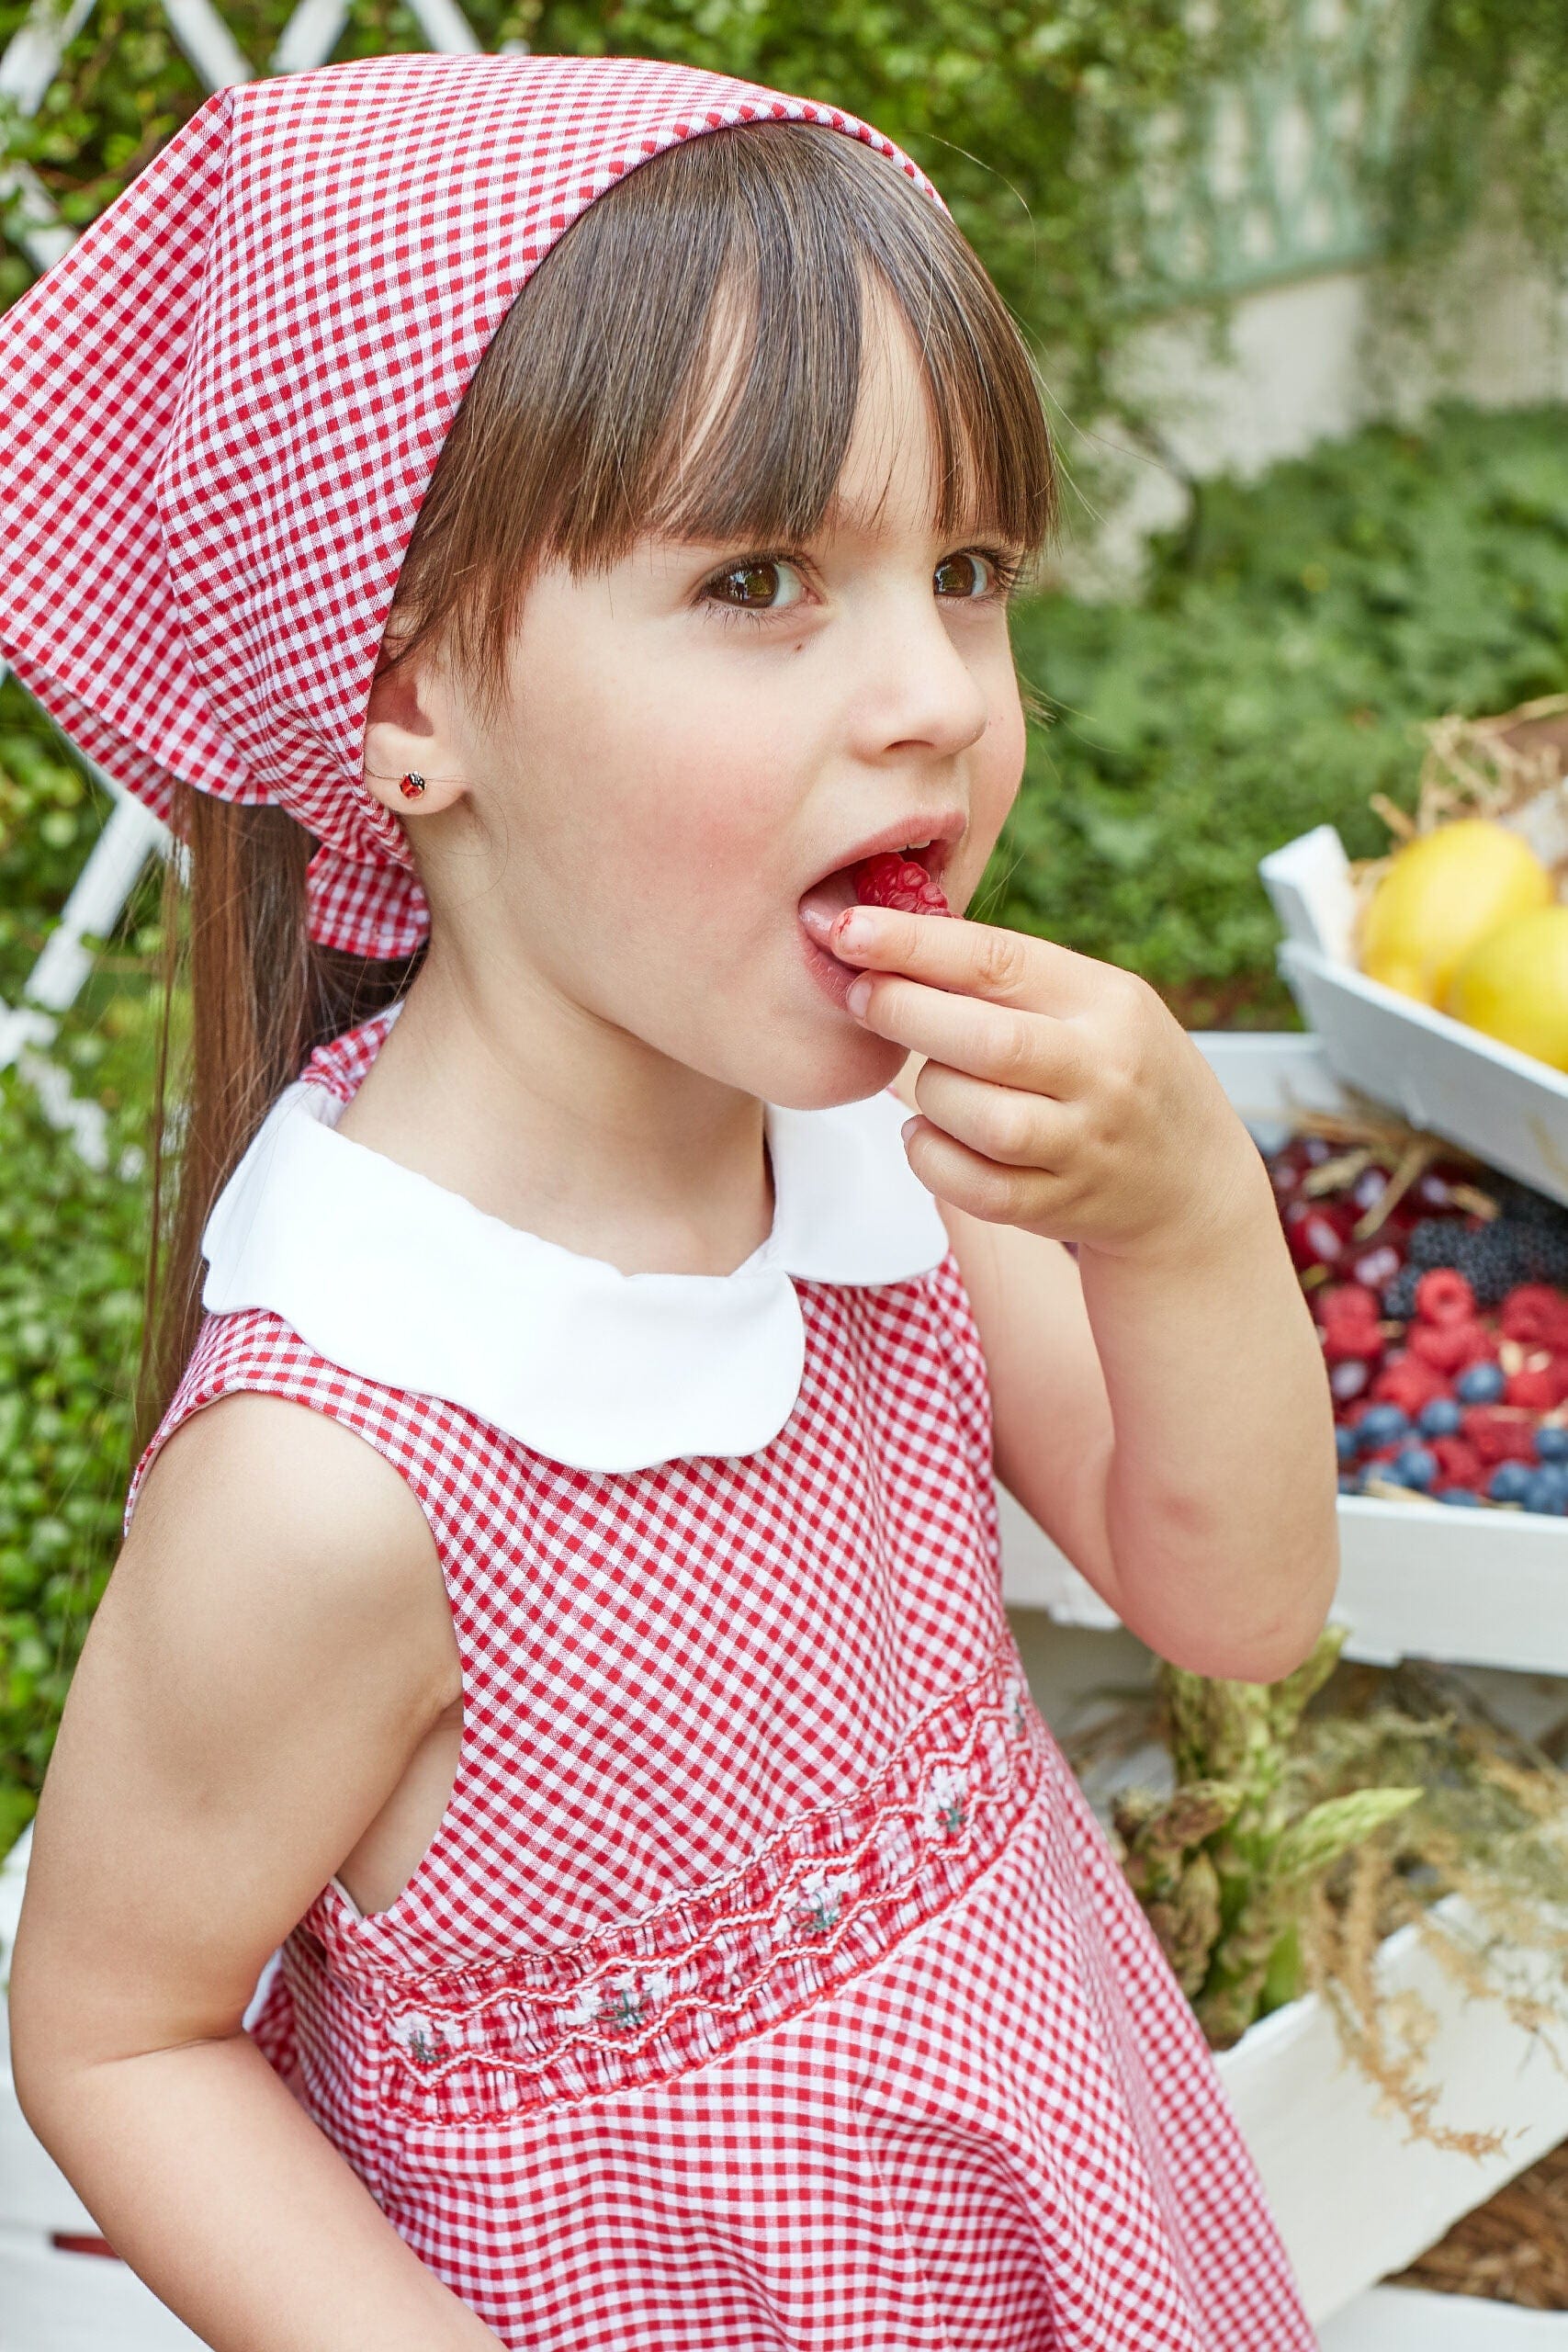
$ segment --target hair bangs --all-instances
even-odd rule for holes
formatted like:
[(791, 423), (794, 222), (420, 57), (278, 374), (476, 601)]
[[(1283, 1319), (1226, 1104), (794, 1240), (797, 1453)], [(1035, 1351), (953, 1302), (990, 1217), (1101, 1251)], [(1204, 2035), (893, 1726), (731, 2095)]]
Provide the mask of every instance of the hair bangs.
[(436, 465), (398, 582), (395, 662), (424, 649), (453, 671), (486, 720), (496, 718), (505, 692), (508, 649), (530, 580), (553, 560), (580, 573), (613, 567), (647, 534), (709, 543), (801, 544), (829, 521), (855, 423), (875, 295), (918, 354), (935, 465), (935, 532), (995, 536), (1030, 560), (1045, 546), (1055, 519), (1055, 470), (1038, 377), (1012, 317), (958, 228), (873, 147), (817, 125), (735, 125), (689, 138), (638, 165), (565, 231), (513, 304), (472, 375)]

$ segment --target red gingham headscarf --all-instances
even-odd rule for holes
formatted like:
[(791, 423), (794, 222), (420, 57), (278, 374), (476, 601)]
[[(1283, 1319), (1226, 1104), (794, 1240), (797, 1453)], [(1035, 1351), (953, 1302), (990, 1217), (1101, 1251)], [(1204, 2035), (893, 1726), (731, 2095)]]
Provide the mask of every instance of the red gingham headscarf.
[(891, 160), (944, 211), (937, 190), (900, 148), (852, 114), (725, 76), (649, 60), (407, 53), (342, 63), (226, 88), (210, 96), (74, 244), (0, 320), (0, 654), (86, 755), (166, 821), (174, 774), (221, 799), (286, 807), (320, 842), (309, 869), (309, 929), (317, 942), (376, 957), (402, 957), (426, 934), (430, 919), (401, 826), (362, 783), (363, 733), (375, 662), (406, 548), (446, 435), (471, 372), (531, 270), (577, 216), (630, 169), (683, 138), (750, 119), (805, 119), (854, 135)]

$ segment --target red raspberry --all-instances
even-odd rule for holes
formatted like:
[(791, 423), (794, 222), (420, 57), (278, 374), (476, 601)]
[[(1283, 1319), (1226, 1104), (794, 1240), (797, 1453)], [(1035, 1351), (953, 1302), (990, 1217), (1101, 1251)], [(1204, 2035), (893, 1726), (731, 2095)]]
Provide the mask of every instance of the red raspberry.
[(1472, 1363), (1495, 1360), (1496, 1340), (1481, 1326), (1469, 1321), (1455, 1323), (1416, 1322), (1407, 1329), (1406, 1340), (1412, 1355), (1450, 1379)]
[(1370, 1391), (1373, 1401), (1394, 1403), (1413, 1420), (1427, 1404), (1450, 1393), (1448, 1384), (1433, 1368), (1408, 1355), (1384, 1367), (1378, 1374)]
[(1354, 1360), (1371, 1363), (1382, 1357), (1384, 1348), (1383, 1336), (1377, 1325), (1328, 1326), (1322, 1334), (1325, 1359), (1330, 1364)]
[(1505, 1336), (1528, 1347), (1568, 1348), (1568, 1296), (1551, 1284), (1517, 1284), (1506, 1296), (1501, 1308), (1500, 1326)]
[(1479, 1483), (1485, 1466), (1479, 1452), (1468, 1438), (1457, 1435), (1442, 1435), (1429, 1440), (1430, 1449), (1439, 1463), (1440, 1483), (1473, 1487)]
[(1506, 1401), (1543, 1413), (1552, 1412), (1568, 1399), (1568, 1352), (1553, 1353), (1549, 1364), (1532, 1368), (1528, 1364), (1508, 1378), (1506, 1392)]
[(881, 853), (860, 862), (852, 871), (859, 903), (882, 906), (900, 910), (951, 917), (953, 912), (941, 887), (919, 862), (905, 859), (896, 853)]
[(1352, 1360), (1371, 1364), (1382, 1357), (1385, 1344), (1383, 1336), (1377, 1325), (1345, 1324), (1326, 1327), (1322, 1335), (1325, 1358), (1328, 1363), (1335, 1364)]
[(1318, 1317), (1325, 1328), (1341, 1324), (1355, 1328), (1380, 1321), (1381, 1302), (1374, 1291), (1355, 1282), (1325, 1285), (1318, 1295), (1315, 1304)]
[(1447, 1326), (1473, 1321), (1476, 1305), (1473, 1290), (1464, 1276), (1452, 1268), (1436, 1268), (1424, 1274), (1416, 1289), (1416, 1316), (1431, 1325)]
[(1508, 1460), (1533, 1463), (1536, 1458), (1533, 1421), (1528, 1414), (1502, 1406), (1472, 1406), (1464, 1411), (1462, 1430), (1484, 1463), (1494, 1464)]

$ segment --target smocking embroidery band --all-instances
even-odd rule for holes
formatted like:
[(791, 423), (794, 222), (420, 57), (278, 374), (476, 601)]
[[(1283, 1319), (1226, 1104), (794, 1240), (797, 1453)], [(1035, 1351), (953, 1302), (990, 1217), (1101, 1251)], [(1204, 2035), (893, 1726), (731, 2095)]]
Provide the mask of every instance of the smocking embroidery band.
[(428, 2121), (476, 2121), (665, 2079), (709, 2060), (796, 2013), (881, 1957), (908, 1930), (949, 1905), (986, 1869), (1028, 1807), (1042, 1771), (1044, 1750), (1014, 1652), (919, 1725), (880, 1779), (848, 1804), (793, 1824), (742, 1871), (716, 1890), (567, 1952), (411, 1984), (393, 1978), (369, 1988), (388, 2057), (386, 2096), (396, 2111)]

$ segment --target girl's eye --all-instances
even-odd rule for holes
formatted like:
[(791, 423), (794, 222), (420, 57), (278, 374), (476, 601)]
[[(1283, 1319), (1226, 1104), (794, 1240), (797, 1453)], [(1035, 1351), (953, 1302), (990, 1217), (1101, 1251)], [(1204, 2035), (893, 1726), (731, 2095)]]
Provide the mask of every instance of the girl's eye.
[[(962, 578), (966, 573), (971, 582), (978, 578), (981, 586), (961, 586), (951, 600), (989, 604), (1005, 601), (1021, 571), (1021, 562), (995, 548), (978, 548), (964, 550), (942, 560), (933, 576), (939, 579), (943, 572), (956, 569)], [(987, 568), (984, 575), (978, 571), (976, 560)]]
[(785, 571), (798, 568), (792, 560), (779, 555), (760, 554), (742, 559), (705, 583), (703, 595), (711, 598), (724, 612), (726, 617), (763, 618), (773, 613), (791, 609), (799, 597), (780, 603), (767, 601), (770, 580)]

